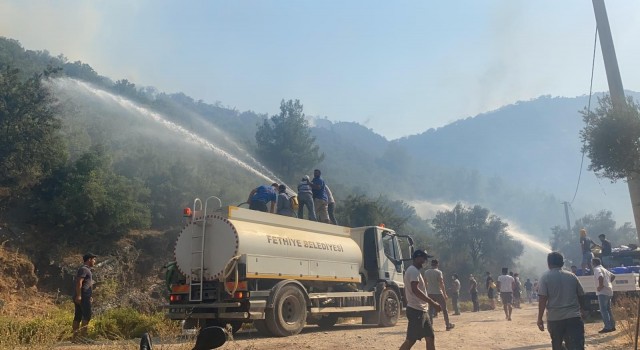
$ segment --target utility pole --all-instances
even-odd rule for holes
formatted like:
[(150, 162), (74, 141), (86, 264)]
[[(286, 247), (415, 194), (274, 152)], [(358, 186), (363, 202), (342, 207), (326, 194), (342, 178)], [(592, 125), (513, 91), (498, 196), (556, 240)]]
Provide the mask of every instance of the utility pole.
[[(613, 42), (604, 0), (592, 0), (601, 46), (609, 88), (614, 110), (622, 110), (626, 104), (626, 100)], [(630, 172), (627, 176), (627, 180), (638, 238), (640, 242), (640, 174)]]
[(564, 205), (565, 214), (567, 229), (569, 233), (571, 232), (571, 228), (569, 216), (569, 203), (565, 201), (566, 202), (562, 202)]

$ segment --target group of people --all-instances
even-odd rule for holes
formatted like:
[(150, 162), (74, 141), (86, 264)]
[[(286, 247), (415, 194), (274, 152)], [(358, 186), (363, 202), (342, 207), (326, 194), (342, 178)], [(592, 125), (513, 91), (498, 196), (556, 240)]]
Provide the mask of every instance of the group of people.
[[(539, 298), (539, 306), (537, 324), (540, 330), (544, 331), (543, 313), (547, 310), (547, 327), (551, 337), (553, 349), (584, 349), (584, 324), (583, 319), (586, 313), (586, 306), (583, 297), (585, 293), (576, 275), (569, 271), (563, 269), (564, 259), (561, 253), (553, 252), (548, 254), (547, 261), (549, 270), (541, 277), (538, 294)], [(613, 294), (613, 283), (615, 276), (605, 268), (599, 258), (594, 258), (589, 262), (593, 267), (593, 274), (596, 286), (596, 292), (603, 321), (605, 327), (598, 333), (608, 333), (616, 330), (611, 305), (611, 301)]]
[[(287, 187), (283, 184), (274, 183), (270, 185), (263, 185), (256, 188), (251, 191), (247, 200), (250, 209), (255, 210), (274, 213), (286, 216), (296, 216), (303, 219), (305, 206), (307, 210), (307, 218), (312, 221), (316, 221), (338, 225), (335, 215), (335, 200), (331, 191), (321, 176), (321, 171), (315, 168), (313, 180), (306, 174), (301, 180), (297, 188), (297, 196), (291, 194), (287, 192)], [(292, 196), (297, 198), (297, 208), (292, 200)], [(270, 202), (270, 209), (266, 206)]]
[[(569, 271), (563, 270), (564, 258), (561, 253), (553, 252), (547, 255), (548, 269), (534, 285), (529, 278), (524, 285), (530, 303), (534, 296), (538, 298), (538, 307), (537, 326), (541, 331), (545, 330), (543, 315), (547, 312), (547, 328), (550, 335), (553, 350), (568, 349), (584, 349), (584, 319), (586, 307), (583, 297), (585, 293), (576, 275)], [(433, 329), (433, 316), (442, 310), (448, 331), (454, 326), (449, 322), (446, 306), (447, 295), (444, 291), (444, 284), (442, 274), (435, 259), (431, 261), (431, 269), (425, 271), (424, 275), (419, 271), (427, 264), (427, 259), (433, 257), (422, 250), (415, 250), (412, 256), (413, 263), (406, 271), (404, 276), (405, 292), (407, 303), (406, 314), (408, 321), (406, 338), (399, 350), (409, 350), (418, 340), (425, 339), (427, 350), (435, 350), (435, 337)], [(600, 258), (593, 258), (591, 262), (597, 290), (598, 299), (604, 327), (599, 333), (615, 332), (615, 323), (611, 308), (611, 299), (613, 295), (612, 283), (616, 276), (603, 267)], [(502, 273), (495, 282), (488, 271), (486, 282), (490, 301), (496, 289), (500, 292), (506, 319), (510, 322), (513, 310), (512, 303), (517, 282), (517, 274), (510, 275), (507, 268), (503, 268)], [(474, 276), (470, 275), (470, 291), (475, 311), (480, 311), (477, 307), (477, 282)], [(452, 274), (452, 293), (459, 293), (459, 282), (457, 274)], [(457, 306), (457, 294), (452, 294), (454, 309), (459, 314)]]

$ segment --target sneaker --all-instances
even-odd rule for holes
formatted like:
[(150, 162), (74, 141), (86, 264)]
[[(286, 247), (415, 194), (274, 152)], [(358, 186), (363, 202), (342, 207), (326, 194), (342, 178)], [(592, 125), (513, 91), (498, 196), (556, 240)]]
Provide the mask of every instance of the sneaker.
[(603, 333), (607, 333), (615, 331), (613, 329), (609, 329), (603, 328), (603, 329), (598, 332), (598, 333), (602, 334)]
[(461, 313), (455, 313), (452, 315), (461, 315)]
[(455, 327), (455, 324), (450, 324), (446, 327), (446, 331), (449, 331)]

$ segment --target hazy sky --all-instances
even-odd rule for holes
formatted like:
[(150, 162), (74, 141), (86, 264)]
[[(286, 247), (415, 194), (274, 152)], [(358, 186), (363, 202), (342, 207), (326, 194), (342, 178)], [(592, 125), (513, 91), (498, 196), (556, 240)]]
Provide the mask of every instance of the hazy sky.
[[(220, 101), (223, 105), (270, 114), (276, 113), (281, 99), (301, 99), (308, 115), (325, 116), (334, 121), (356, 121), (391, 139), (420, 132), (511, 103), (544, 95), (574, 96), (588, 93), (595, 24), (591, 0), (400, 1), (236, 1), (164, 1), (160, 0), (56, 1), (2, 0), (0, 4), (0, 35), (19, 40), (26, 49), (42, 49), (90, 64), (96, 71), (115, 80), (125, 78), (141, 86), (152, 85), (165, 92), (182, 92), (210, 103)], [(640, 90), (640, 2), (633, 0), (606, 1), (625, 89)], [(595, 91), (604, 91), (608, 87), (599, 50), (596, 65)]]

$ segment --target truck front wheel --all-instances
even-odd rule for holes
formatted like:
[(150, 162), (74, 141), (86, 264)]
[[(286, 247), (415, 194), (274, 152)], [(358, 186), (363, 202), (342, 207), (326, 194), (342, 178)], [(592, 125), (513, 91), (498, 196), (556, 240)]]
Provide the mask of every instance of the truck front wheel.
[(297, 286), (291, 285), (284, 285), (277, 293), (274, 299), (274, 304), (272, 309), (267, 309), (265, 313), (265, 321), (268, 329), (273, 335), (283, 337), (297, 334), (301, 331), (305, 324), (307, 315), (307, 309), (305, 296)]
[(400, 303), (398, 295), (393, 289), (387, 288), (381, 293), (380, 314), (380, 318), (379, 325), (383, 327), (390, 327), (395, 326), (398, 320), (400, 312)]

